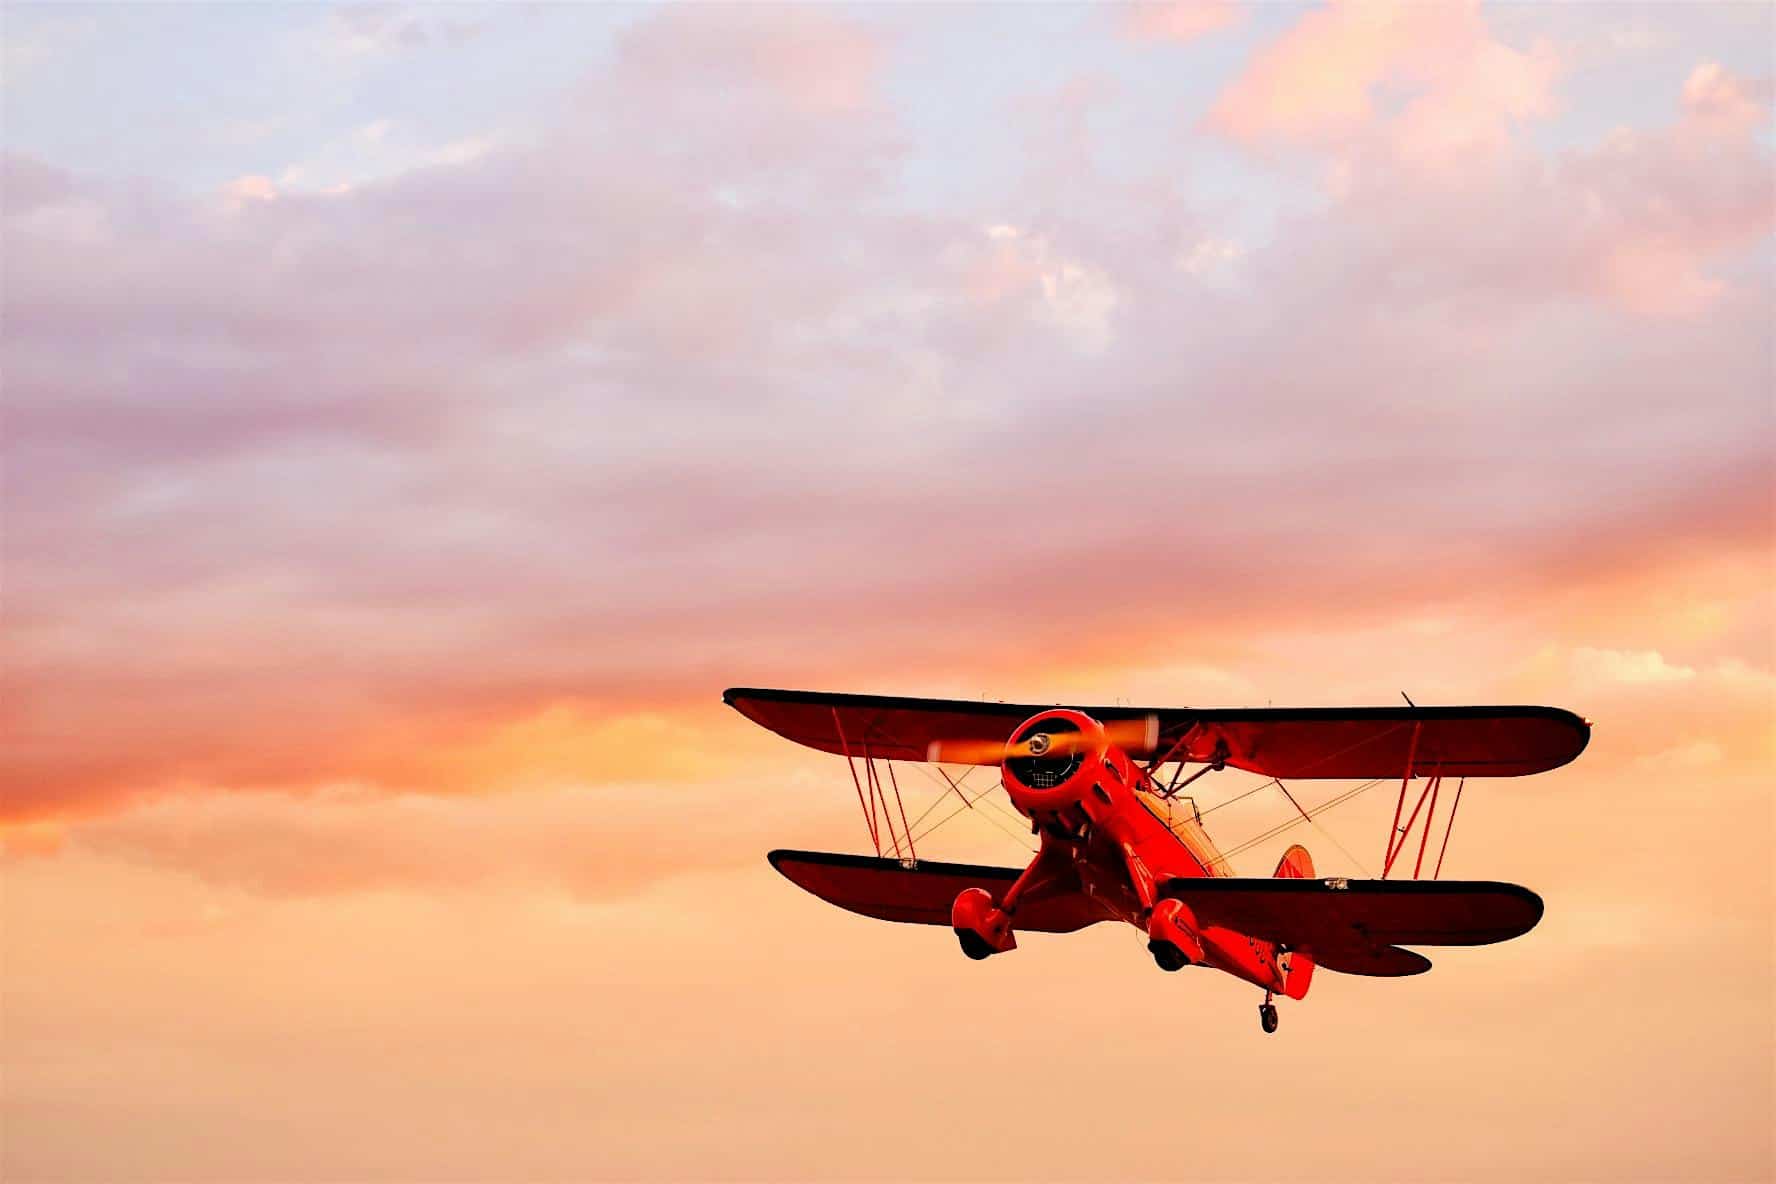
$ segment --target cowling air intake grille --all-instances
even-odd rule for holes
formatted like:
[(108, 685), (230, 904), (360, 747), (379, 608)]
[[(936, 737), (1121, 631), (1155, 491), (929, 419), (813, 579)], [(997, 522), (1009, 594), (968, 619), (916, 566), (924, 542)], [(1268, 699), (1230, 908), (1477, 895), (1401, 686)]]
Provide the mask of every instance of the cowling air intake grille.
[[(1052, 757), (1032, 756), (1011, 758), (1005, 762), (1005, 767), (1017, 781), (1034, 789), (1050, 789), (1063, 783), (1077, 771), (1083, 760), (1083, 754), (1076, 750), (1067, 755)], [(1025, 743), (1038, 733), (1053, 734), (1078, 732), (1077, 725), (1066, 719), (1042, 720), (1018, 733), (1012, 743)]]

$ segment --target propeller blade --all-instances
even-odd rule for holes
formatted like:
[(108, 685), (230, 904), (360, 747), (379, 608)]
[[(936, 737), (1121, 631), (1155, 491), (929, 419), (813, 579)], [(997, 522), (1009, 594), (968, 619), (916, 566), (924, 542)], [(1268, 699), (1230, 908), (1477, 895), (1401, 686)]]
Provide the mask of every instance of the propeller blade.
[(928, 746), (927, 761), (934, 763), (944, 763), (995, 766), (1001, 764), (1006, 754), (1007, 744), (1003, 741), (972, 739), (960, 739), (944, 740), (932, 740)]
[[(1035, 756), (1066, 757), (1083, 750), (1095, 750), (1101, 740), (1096, 734), (1084, 732), (1039, 732), (1021, 743), (974, 739), (933, 740), (928, 747), (927, 758), (930, 762), (997, 766), (1007, 759)], [(1151, 753), (1158, 743), (1158, 717), (1150, 714), (1136, 719), (1118, 720), (1102, 724), (1102, 741), (1132, 753)]]
[(1149, 713), (1141, 717), (1107, 722), (1103, 725), (1109, 743), (1131, 754), (1141, 755), (1154, 753), (1158, 746), (1159, 734), (1159, 720), (1157, 715)]

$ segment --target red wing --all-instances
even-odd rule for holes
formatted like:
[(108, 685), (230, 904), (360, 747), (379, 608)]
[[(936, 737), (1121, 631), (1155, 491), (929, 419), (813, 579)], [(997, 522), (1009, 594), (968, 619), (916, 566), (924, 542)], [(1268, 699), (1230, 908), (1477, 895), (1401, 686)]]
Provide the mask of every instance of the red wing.
[(1018, 724), (1035, 713), (1035, 708), (981, 701), (923, 699), (735, 688), (724, 691), (724, 701), (754, 722), (800, 744), (827, 752), (908, 761), (926, 762), (933, 742), (962, 740), (1004, 743)]
[[(1589, 724), (1567, 710), (1536, 706), (1215, 709), (1090, 706), (1079, 709), (1104, 722), (1158, 718), (1158, 744), (1133, 755), (1155, 757), (1170, 752), (1195, 763), (1222, 758), (1233, 767), (1285, 779), (1401, 777), (1410, 759), (1415, 776), (1522, 776), (1565, 765), (1583, 751), (1589, 739)], [(1042, 705), (736, 688), (724, 692), (724, 700), (751, 720), (798, 743), (828, 752), (909, 761), (927, 761), (933, 741), (1005, 742), (1017, 724), (1051, 705)]]
[[(1187, 743), (1188, 759), (1207, 762), (1222, 745), (1229, 765), (1281, 779), (1351, 779), (1402, 776), (1410, 760), (1413, 776), (1498, 777), (1531, 775), (1570, 763), (1589, 743), (1589, 724), (1563, 709), (1535, 706), (1462, 706), (1444, 707), (1206, 710), (1196, 713), (1196, 730)], [(1188, 724), (1175, 730), (1183, 736)]]
[(1479, 945), (1503, 941), (1528, 932), (1540, 919), (1544, 905), (1536, 894), (1516, 885), (1495, 882), (1202, 878), (1171, 879), (1160, 886), (1160, 895), (1185, 902), (1202, 925), (1222, 927), (1308, 953), (1320, 967), (1345, 973), (1386, 976), (1420, 973), (1431, 965), (1424, 957), (1395, 947), (1402, 945)]
[[(951, 907), (957, 895), (969, 887), (982, 887), (998, 899), (1022, 872), (1016, 869), (921, 861), (910, 869), (896, 859), (831, 853), (779, 850), (767, 856), (773, 867), (798, 886), (824, 900), (855, 913), (890, 921), (948, 926), (951, 922)], [(1039, 891), (1024, 897), (1016, 913), (1016, 928), (1021, 931), (1070, 932), (1110, 917), (1080, 891)]]

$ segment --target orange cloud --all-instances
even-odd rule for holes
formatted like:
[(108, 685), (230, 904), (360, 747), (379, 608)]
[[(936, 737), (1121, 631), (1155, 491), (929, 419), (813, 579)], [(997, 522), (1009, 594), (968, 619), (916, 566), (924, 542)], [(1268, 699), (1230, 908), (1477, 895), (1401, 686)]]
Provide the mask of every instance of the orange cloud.
[[(756, 863), (775, 842), (768, 829), (770, 791), (751, 776), (717, 785), (536, 789), (519, 797), (441, 798), (338, 788), (299, 795), (264, 793), (166, 799), (78, 827), (67, 850), (190, 876), (220, 888), (273, 898), (338, 896), (380, 892), (439, 893), (540, 889), (590, 899), (627, 895), (666, 879)], [(822, 808), (836, 820), (848, 803), (834, 793)], [(724, 825), (710, 827), (701, 821), (719, 815)]]
[(1209, 117), (1211, 125), (1238, 139), (1257, 141), (1273, 138), (1336, 143), (1379, 131), (1399, 159), (1442, 166), (1474, 152), (1495, 151), (1507, 141), (1512, 125), (1548, 114), (1559, 63), (1546, 45), (1523, 52), (1492, 38), (1478, 3), (1434, 4), (1349, 2), (1312, 10), (1277, 41), (1260, 51), (1220, 97)]
[[(1641, 636), (1666, 617), (1685, 644), (1768, 627), (1761, 613), (1744, 616), (1759, 594), (1757, 549), (1768, 530), (1767, 505), (1726, 485), (1715, 496), (1656, 516), (1641, 508), (1636, 529), (1521, 540), (1509, 568), (1486, 542), (1446, 544), (1435, 566), (1406, 566), (1270, 543), (1219, 563), (1216, 589), (1198, 589), (1184, 612), (1169, 580), (1098, 603), (1095, 586), (1048, 580), (1055, 552), (1067, 556), (1067, 570), (1115, 570), (1130, 542), (1124, 537), (1001, 550), (993, 568), (924, 576), (905, 584), (776, 602), (716, 604), (637, 636), (632, 646), (605, 645), (595, 622), (530, 629), (523, 614), (479, 644), (410, 652), (405, 671), (349, 661), (258, 657), (251, 647), (217, 663), (230, 641), (198, 630), (147, 656), (101, 648), (93, 665), (40, 649), (30, 663), (33, 630), (14, 632), (8, 748), (0, 759), (8, 821), (78, 820), (170, 794), (357, 784), (390, 791), (465, 794), (566, 785), (681, 784), (720, 769), (785, 755), (714, 707), (720, 687), (735, 682), (919, 693), (1022, 693), (1044, 701), (1069, 684), (1102, 700), (1135, 693), (1201, 702), (1259, 701), (1288, 694), (1291, 684), (1329, 702), (1341, 693), (1294, 677), (1285, 685), (1263, 651), (1308, 630), (1338, 636), (1410, 614), (1449, 617), (1465, 628), (1524, 610), (1505, 606), (1526, 600), (1537, 605), (1532, 620), (1579, 644), (1603, 648), (1626, 631)], [(1666, 553), (1643, 546), (1644, 530), (1697, 540)], [(1453, 650), (1418, 665), (1463, 670), (1473, 657)], [(1342, 694), (1372, 701), (1393, 698), (1392, 682)], [(347, 635), (367, 646), (390, 641), (327, 625), (333, 645)], [(891, 615), (905, 602), (943, 606), (942, 614)], [(1159, 656), (1179, 665), (1176, 674), (1139, 673)], [(1700, 579), (1711, 600), (1700, 608), (1686, 595)], [(699, 658), (678, 655), (674, 627)], [(1244, 522), (1260, 511), (1229, 504)], [(1702, 522), (1719, 537), (1696, 539)]]

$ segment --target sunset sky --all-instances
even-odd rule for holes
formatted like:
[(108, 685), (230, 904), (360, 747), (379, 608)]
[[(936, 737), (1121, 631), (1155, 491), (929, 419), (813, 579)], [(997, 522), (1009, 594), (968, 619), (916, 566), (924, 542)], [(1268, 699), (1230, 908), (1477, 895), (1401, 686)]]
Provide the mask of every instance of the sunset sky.
[[(0, 716), (0, 1175), (9, 1181), (1028, 1180), (1769, 1180), (1776, 1057), (1771, 826), (1776, 749), (1776, 158), (1771, 127), (1776, 11), (1769, 3), (1467, 6), (1386, 6), (4, 6), (3, 551)], [(1547, 776), (1470, 784), (1445, 872), (1527, 884), (1547, 901), (1543, 924), (1507, 946), (1437, 952), (1422, 979), (1325, 976), (1263, 1036), (1253, 988), (1205, 971), (1161, 975), (1127, 926), (1025, 940), (1012, 956), (969, 963), (947, 931), (872, 923), (806, 897), (766, 866), (770, 847), (868, 851), (845, 763), (763, 733), (719, 702), (727, 685), (1156, 705), (1544, 703), (1596, 721), (1589, 751)], [(1325, 873), (1376, 874), (1393, 798), (1381, 788), (1234, 861), (1255, 876), (1301, 840)], [(922, 855), (1022, 866), (1030, 847), (983, 806), (930, 835)], [(1270, 791), (1210, 820), (1227, 849), (1291, 815)], [(1205, 806), (1258, 783), (1231, 771), (1200, 781)], [(938, 794), (925, 769), (907, 768), (912, 811)]]

